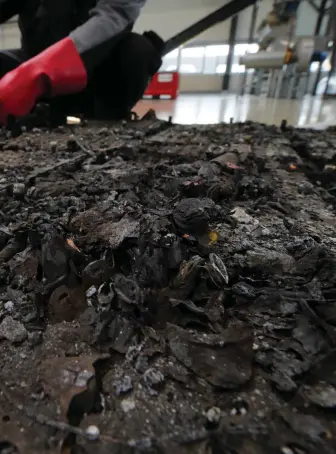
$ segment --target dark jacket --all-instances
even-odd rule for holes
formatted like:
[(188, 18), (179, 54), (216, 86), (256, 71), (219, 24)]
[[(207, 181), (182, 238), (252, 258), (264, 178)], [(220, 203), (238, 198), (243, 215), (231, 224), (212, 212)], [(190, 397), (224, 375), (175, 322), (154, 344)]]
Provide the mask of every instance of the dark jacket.
[(126, 30), (131, 28), (146, 0), (0, 0), (0, 23), (4, 23), (15, 15), (19, 15), (19, 24), (22, 36), (22, 47), (28, 55), (33, 56), (58, 41), (70, 35), (83, 58), (88, 58), (94, 61), (90, 66), (97, 64), (107, 55), (116, 39), (121, 34)]

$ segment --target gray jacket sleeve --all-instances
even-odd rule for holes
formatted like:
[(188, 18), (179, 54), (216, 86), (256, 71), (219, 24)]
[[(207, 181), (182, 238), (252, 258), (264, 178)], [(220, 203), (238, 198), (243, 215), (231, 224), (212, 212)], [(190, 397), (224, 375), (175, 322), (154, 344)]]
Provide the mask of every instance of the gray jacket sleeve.
[(109, 43), (113, 43), (113, 38), (117, 36), (135, 21), (139, 15), (142, 7), (147, 0), (99, 0), (96, 7), (91, 11), (89, 20), (85, 23), (73, 31), (70, 35), (80, 55), (94, 52), (96, 48), (101, 53), (102, 48), (109, 50)]

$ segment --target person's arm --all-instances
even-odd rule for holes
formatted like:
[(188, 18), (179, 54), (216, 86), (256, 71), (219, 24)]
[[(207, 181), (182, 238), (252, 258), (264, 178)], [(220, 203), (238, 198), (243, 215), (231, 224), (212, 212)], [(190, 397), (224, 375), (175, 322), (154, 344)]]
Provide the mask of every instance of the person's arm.
[(88, 73), (101, 62), (114, 44), (114, 39), (132, 24), (138, 16), (146, 0), (100, 0), (92, 11), (89, 20), (75, 30), (67, 37), (56, 43), (7, 74), (0, 80), (0, 124), (6, 124), (9, 115), (17, 117), (23, 116), (29, 113), (39, 99), (43, 96), (57, 96), (80, 92), (85, 89), (88, 79)]
[(23, 1), (21, 0), (0, 0), (0, 24), (2, 24), (6, 22), (16, 15), (20, 13), (21, 8), (23, 5)]
[(99, 0), (97, 6), (91, 12), (89, 20), (72, 32), (70, 36), (74, 43), (78, 52), (83, 59), (86, 66), (89, 71), (99, 64), (109, 53), (115, 42), (115, 38), (134, 23), (138, 17), (141, 9), (147, 0)]

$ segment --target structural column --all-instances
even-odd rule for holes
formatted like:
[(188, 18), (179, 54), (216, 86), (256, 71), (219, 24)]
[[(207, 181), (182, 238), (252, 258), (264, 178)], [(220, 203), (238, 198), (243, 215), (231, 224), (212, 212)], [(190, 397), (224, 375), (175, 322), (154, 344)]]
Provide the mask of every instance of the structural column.
[[(252, 11), (250, 27), (249, 34), (249, 38), (248, 43), (251, 44), (254, 42), (254, 37), (256, 28), (258, 12), (258, 2), (253, 5)], [(245, 95), (245, 87), (247, 79), (247, 72), (246, 67), (245, 69), (241, 86), (241, 95)]]
[[(319, 36), (321, 32), (321, 28), (322, 26), (323, 20), (327, 11), (327, 6), (328, 0), (322, 0), (319, 8), (318, 9), (318, 18), (316, 23), (315, 32), (315, 36)], [(316, 93), (318, 84), (320, 80), (320, 77), (322, 68), (322, 64), (320, 63), (319, 62), (318, 70), (317, 72), (315, 81), (312, 94), (315, 95)]]
[(237, 30), (238, 22), (238, 15), (237, 15), (232, 18), (230, 27), (229, 44), (229, 52), (227, 58), (226, 70), (223, 79), (223, 85), (222, 87), (225, 92), (229, 89), (231, 75), (232, 73), (232, 66), (234, 54), (234, 48), (236, 41)]

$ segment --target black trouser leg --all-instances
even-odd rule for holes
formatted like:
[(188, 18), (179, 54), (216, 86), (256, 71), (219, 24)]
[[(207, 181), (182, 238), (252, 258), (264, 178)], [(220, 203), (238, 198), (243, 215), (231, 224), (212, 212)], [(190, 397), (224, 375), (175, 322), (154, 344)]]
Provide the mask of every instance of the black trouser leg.
[(19, 49), (14, 49), (16, 50), (4, 50), (0, 52), (0, 77), (1, 79), (4, 75), (18, 67), (19, 65), (28, 59), (28, 58), (23, 51)]
[(149, 37), (130, 32), (118, 39), (109, 57), (90, 76), (87, 88), (82, 93), (56, 98), (51, 101), (52, 111), (56, 113), (70, 115), (78, 115), (82, 114), (87, 118), (103, 119), (107, 120), (125, 118), (132, 108), (142, 96), (148, 84), (149, 80), (161, 66), (161, 53), (164, 42), (157, 36), (149, 33)]
[(163, 42), (156, 36), (154, 42), (146, 36), (133, 33), (129, 33), (118, 42), (114, 48), (110, 56), (101, 66), (96, 69), (87, 89), (92, 90), (94, 96), (95, 110), (95, 117), (99, 119), (120, 119), (125, 117), (139, 100), (141, 99), (150, 79), (161, 66), (161, 53)]
[[(107, 119), (120, 119), (125, 117), (142, 96), (150, 79), (161, 66), (161, 55), (164, 43), (157, 35), (151, 32), (141, 35), (131, 32), (118, 39), (109, 57), (90, 76), (87, 88), (82, 93), (59, 97), (47, 101), (51, 108), (51, 116), (57, 124), (66, 115), (83, 115), (88, 118)], [(0, 52), (0, 78), (10, 71), (14, 69), (29, 58), (23, 51), (18, 49)]]

